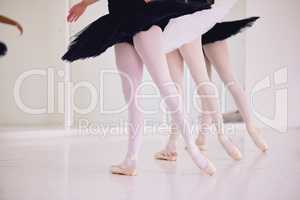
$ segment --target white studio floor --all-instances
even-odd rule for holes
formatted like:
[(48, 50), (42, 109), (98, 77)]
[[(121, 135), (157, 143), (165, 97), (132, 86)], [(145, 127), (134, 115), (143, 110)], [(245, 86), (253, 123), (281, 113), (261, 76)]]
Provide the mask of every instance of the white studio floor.
[(193, 165), (183, 148), (183, 143), (179, 147), (179, 157), (177, 162), (156, 161), (151, 157), (165, 142), (165, 137), (157, 136), (145, 136), (141, 153), (138, 171), (139, 175), (135, 177), (123, 177), (109, 174), (109, 164), (116, 164), (123, 157), (126, 146), (126, 139), (122, 137), (115, 137), (103, 138), (92, 136), (77, 136), (53, 137), (36, 139), (32, 137), (0, 138), (0, 200), (111, 200), (191, 200), (195, 199), (222, 200), (300, 200), (300, 194), (300, 130), (294, 129), (283, 135), (270, 130), (264, 132), (270, 146), (270, 151), (266, 154), (262, 154), (256, 149), (247, 136), (242, 133), (235, 138), (244, 154), (243, 160), (239, 162), (232, 161), (224, 152), (213, 136), (209, 137), (207, 153), (210, 158), (215, 164), (218, 170), (216, 175), (212, 177), (205, 176)]

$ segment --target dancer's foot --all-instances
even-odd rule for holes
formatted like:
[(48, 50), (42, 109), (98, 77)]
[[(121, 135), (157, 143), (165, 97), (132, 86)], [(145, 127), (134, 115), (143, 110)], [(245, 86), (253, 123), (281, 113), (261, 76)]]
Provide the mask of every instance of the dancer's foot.
[(136, 176), (137, 174), (136, 165), (136, 161), (124, 161), (124, 162), (118, 165), (112, 165), (110, 170), (112, 174), (127, 176)]
[(251, 138), (254, 143), (262, 152), (266, 152), (268, 150), (268, 146), (264, 139), (263, 139), (261, 131), (257, 128), (248, 128), (248, 132)]
[(161, 151), (154, 154), (154, 158), (158, 160), (172, 161), (176, 161), (177, 160), (176, 143), (174, 142), (169, 142), (165, 149)]
[(159, 152), (155, 153), (154, 158), (158, 160), (171, 161), (176, 161), (177, 159), (177, 152), (167, 151), (169, 150), (165, 149)]
[(205, 173), (211, 176), (215, 174), (216, 170), (215, 166), (212, 163), (208, 158), (201, 153), (197, 147), (195, 147), (191, 148), (187, 147), (187, 150), (192, 159), (197, 166)]
[(221, 144), (229, 156), (233, 159), (238, 161), (242, 159), (242, 155), (240, 151), (233, 143), (230, 139), (223, 134), (218, 134), (218, 139)]
[(200, 131), (195, 142), (196, 146), (198, 147), (200, 151), (204, 151), (206, 150), (205, 145), (205, 135), (202, 133)]

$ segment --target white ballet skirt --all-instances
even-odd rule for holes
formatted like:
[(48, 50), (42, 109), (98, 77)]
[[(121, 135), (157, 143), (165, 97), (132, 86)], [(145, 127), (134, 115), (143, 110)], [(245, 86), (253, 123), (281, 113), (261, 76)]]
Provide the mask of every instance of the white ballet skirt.
[(192, 14), (186, 15), (176, 18), (170, 20), (163, 33), (164, 43), (164, 52), (168, 53), (180, 47), (185, 44), (189, 43), (201, 37), (205, 33), (211, 29), (217, 23), (221, 22), (231, 9), (238, 0), (215, 0), (215, 3), (213, 4), (211, 9), (204, 10), (196, 12)]

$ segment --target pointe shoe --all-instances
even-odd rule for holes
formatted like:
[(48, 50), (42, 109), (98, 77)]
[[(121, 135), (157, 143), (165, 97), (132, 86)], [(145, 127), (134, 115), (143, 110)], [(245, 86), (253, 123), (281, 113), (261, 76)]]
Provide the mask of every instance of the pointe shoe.
[(268, 146), (266, 142), (265, 142), (263, 138), (260, 130), (256, 128), (252, 129), (250, 129), (249, 134), (251, 138), (254, 143), (262, 152), (266, 152), (268, 150)]
[(158, 152), (155, 154), (154, 153), (154, 158), (158, 160), (171, 161), (176, 161), (177, 159), (177, 152), (172, 152), (165, 150)]
[(213, 176), (216, 172), (216, 168), (211, 161), (207, 160), (208, 161), (207, 166), (205, 169), (205, 173), (209, 175), (209, 176)]
[(192, 159), (197, 166), (206, 174), (210, 176), (212, 176), (216, 173), (216, 169), (212, 162), (205, 156), (196, 148), (196, 150), (190, 150), (190, 149), (186, 147), (186, 149), (189, 154), (192, 158)]
[(242, 159), (242, 155), (240, 151), (230, 140), (230, 139), (223, 134), (219, 134), (218, 137), (218, 139), (221, 144), (229, 156), (233, 159), (237, 161), (241, 160)]
[(112, 165), (110, 170), (112, 174), (127, 176), (136, 176), (137, 174), (136, 168), (123, 166), (124, 165)]

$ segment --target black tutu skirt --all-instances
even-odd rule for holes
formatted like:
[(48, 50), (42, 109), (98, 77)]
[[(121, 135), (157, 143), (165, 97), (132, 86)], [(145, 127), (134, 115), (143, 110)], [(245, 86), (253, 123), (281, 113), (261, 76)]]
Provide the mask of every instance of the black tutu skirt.
[(157, 0), (149, 3), (145, 3), (144, 0), (132, 0), (128, 1), (122, 0), (109, 0), (109, 14), (101, 17), (89, 25), (82, 31), (75, 35), (75, 39), (71, 43), (68, 50), (62, 58), (64, 60), (71, 62), (75, 61), (75, 60), (98, 56), (110, 47), (118, 43), (125, 42), (131, 43), (134, 35), (139, 32), (147, 30), (154, 25), (161, 27), (163, 31), (170, 19), (182, 16), (182, 15), (189, 14), (206, 9), (210, 9), (214, 1), (212, 0), (190, 0), (186, 2), (185, 0)]
[(240, 20), (224, 22), (218, 23), (211, 29), (202, 36), (202, 43), (203, 45), (215, 42), (224, 40), (241, 32), (246, 28), (249, 27), (251, 27), (258, 18), (259, 20), (259, 17), (250, 17), (252, 18), (248, 18)]
[(7, 47), (4, 43), (0, 42), (0, 56), (4, 56), (5, 55), (7, 51)]

